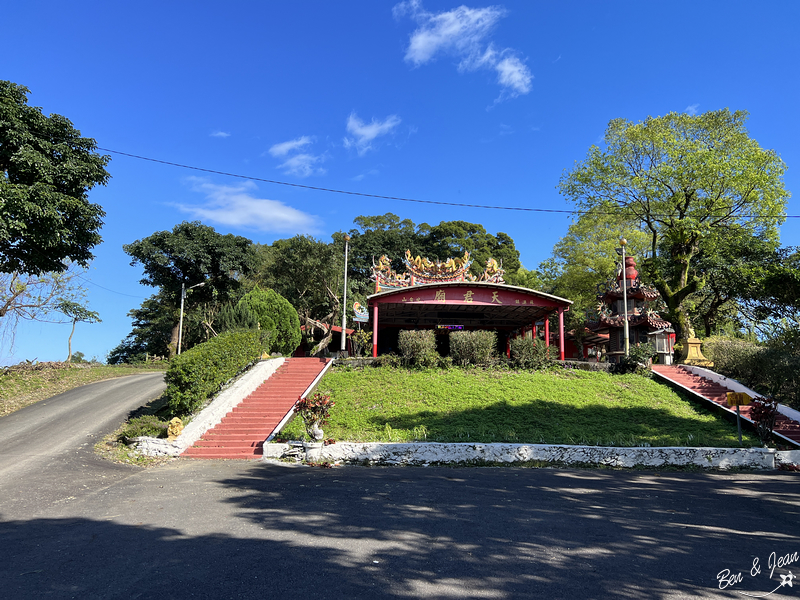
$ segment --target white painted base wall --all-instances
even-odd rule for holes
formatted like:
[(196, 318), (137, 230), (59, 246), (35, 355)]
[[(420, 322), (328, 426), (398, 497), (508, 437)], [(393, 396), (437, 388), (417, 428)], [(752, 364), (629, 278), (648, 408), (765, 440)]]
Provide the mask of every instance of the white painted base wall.
[[(735, 468), (776, 469), (776, 462), (795, 462), (800, 460), (800, 450), (797, 457), (770, 449), (758, 448), (637, 448), (495, 443), (480, 444), (472, 443), (337, 443), (323, 447), (320, 461), (383, 465), (412, 465), (423, 466), (445, 464), (459, 464), (464, 465), (494, 463), (521, 464), (533, 462), (561, 465), (592, 465), (616, 467), (642, 467), (695, 466), (707, 468), (726, 469)], [(292, 448), (289, 444), (264, 444), (264, 458), (280, 458)]]

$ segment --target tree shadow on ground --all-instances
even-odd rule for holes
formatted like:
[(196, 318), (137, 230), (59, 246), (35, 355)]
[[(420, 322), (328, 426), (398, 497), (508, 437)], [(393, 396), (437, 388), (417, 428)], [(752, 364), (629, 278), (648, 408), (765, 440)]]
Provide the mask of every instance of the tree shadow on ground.
[[(0, 567), (4, 598), (52, 597), (57, 598), (252, 598), (256, 597), (401, 598), (731, 598), (731, 589), (760, 593), (773, 589), (786, 569), (777, 569), (770, 581), (767, 566), (769, 554), (796, 552), (800, 518), (795, 477), (790, 474), (663, 473), (502, 468), (487, 469), (409, 468), (294, 468), (258, 463), (208, 477), (197, 465), (188, 473), (182, 464), (151, 471), (151, 480), (174, 482), (171, 490), (154, 489), (178, 509), (169, 522), (153, 510), (143, 511), (140, 524), (115, 522), (113, 517), (15, 520), (0, 523), (0, 543), (7, 553)], [(725, 591), (718, 590), (717, 575), (725, 569), (743, 573), (744, 581)], [(764, 567), (756, 578), (748, 575), (756, 556)], [(119, 488), (120, 500), (102, 509), (118, 510), (128, 491)], [(184, 510), (185, 522), (174, 517)]]
[[(419, 430), (424, 427), (429, 441), (450, 442), (503, 442), (633, 446), (647, 444), (651, 446), (738, 446), (736, 427), (724, 419), (698, 420), (674, 414), (667, 408), (657, 408), (603, 405), (595, 403), (577, 408), (551, 400), (533, 399), (523, 404), (510, 404), (504, 400), (485, 407), (454, 411), (443, 414), (428, 410), (390, 418), (377, 415), (368, 418), (373, 428), (379, 431), (386, 429), (387, 423), (391, 429)], [(695, 407), (695, 411), (701, 416), (712, 415), (702, 407)], [(745, 443), (757, 443), (756, 439), (746, 435)]]
[(770, 553), (795, 552), (800, 506), (791, 489), (797, 480), (786, 476), (521, 469), (511, 468), (479, 469), (359, 468), (301, 471), (274, 478), (268, 467), (257, 467), (247, 476), (221, 482), (238, 493), (229, 500), (242, 511), (238, 515), (272, 532), (283, 531), (285, 542), (325, 551), (327, 565), (336, 565), (342, 573), (360, 573), (358, 585), (376, 585), (382, 597), (489, 598), (524, 597), (563, 598), (628, 598), (713, 597), (718, 589), (717, 575), (726, 568), (748, 576), (739, 588), (746, 591), (771, 591), (769, 576), (748, 577), (755, 556), (765, 565)]

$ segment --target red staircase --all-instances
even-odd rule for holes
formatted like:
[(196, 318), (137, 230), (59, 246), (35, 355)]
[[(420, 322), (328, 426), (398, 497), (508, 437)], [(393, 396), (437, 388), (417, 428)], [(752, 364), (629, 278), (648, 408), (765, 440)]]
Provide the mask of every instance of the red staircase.
[[(727, 407), (727, 393), (732, 390), (720, 384), (695, 374), (679, 366), (671, 365), (653, 365), (652, 370), (663, 377), (701, 396), (714, 403), (729, 409), (735, 412), (735, 408)], [(800, 445), (800, 423), (781, 414), (777, 415), (774, 432), (782, 435)], [(741, 415), (749, 419), (751, 408), (748, 404), (740, 407)]]
[(299, 396), (303, 394), (330, 361), (330, 359), (311, 358), (288, 358), (274, 374), (223, 418), (219, 424), (205, 433), (194, 445), (182, 453), (183, 457), (210, 459), (255, 459), (261, 456), (263, 452), (262, 446), (264, 441), (281, 421), (293, 408)]

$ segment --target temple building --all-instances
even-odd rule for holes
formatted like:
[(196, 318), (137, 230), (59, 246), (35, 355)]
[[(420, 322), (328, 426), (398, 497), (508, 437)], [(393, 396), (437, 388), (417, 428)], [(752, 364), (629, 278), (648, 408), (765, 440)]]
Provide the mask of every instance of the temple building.
[[(390, 260), (384, 255), (374, 264), (372, 278), (375, 283), (375, 293), (368, 297), (368, 311), (373, 333), (373, 356), (395, 349), (400, 329), (433, 329), (443, 336), (454, 330), (493, 330), (498, 332), (499, 350), (508, 354), (513, 335), (536, 335), (539, 322), (544, 324), (544, 342), (550, 346), (551, 336), (558, 344), (558, 357), (564, 359), (564, 314), (573, 302), (569, 300), (526, 288), (508, 285), (504, 282), (502, 265), (493, 259), (489, 259), (482, 275), (476, 276), (469, 271), (473, 261), (467, 251), (463, 257), (451, 258), (444, 262), (429, 260), (406, 251), (404, 274), (392, 271)], [(549, 325), (551, 316), (557, 319), (558, 335), (550, 336)]]
[[(675, 334), (670, 322), (661, 318), (656, 310), (663, 304), (659, 292), (653, 288), (642, 284), (639, 278), (634, 258), (628, 255), (625, 259), (625, 269), (619, 271), (615, 278), (598, 286), (598, 320), (588, 324), (587, 329), (593, 333), (597, 339), (606, 340), (606, 352), (608, 361), (616, 364), (625, 353), (624, 324), (627, 313), (630, 346), (650, 342), (655, 346), (659, 364), (672, 364), (672, 356)], [(624, 304), (622, 283), (623, 277), (626, 286), (627, 310)]]

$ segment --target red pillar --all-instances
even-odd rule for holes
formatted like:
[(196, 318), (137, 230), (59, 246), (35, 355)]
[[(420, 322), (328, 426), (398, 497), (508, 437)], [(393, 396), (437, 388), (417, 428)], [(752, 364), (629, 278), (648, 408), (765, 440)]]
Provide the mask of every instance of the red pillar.
[(565, 342), (564, 319), (564, 311), (563, 307), (558, 309), (559, 323), (559, 350), (560, 360), (564, 361), (565, 355)]
[(377, 350), (378, 328), (378, 304), (376, 303), (373, 308), (373, 334), (372, 338), (373, 346), (372, 356), (377, 358)]
[(550, 336), (549, 319), (549, 315), (546, 316), (544, 323), (544, 327), (545, 343), (546, 347), (550, 347)]

